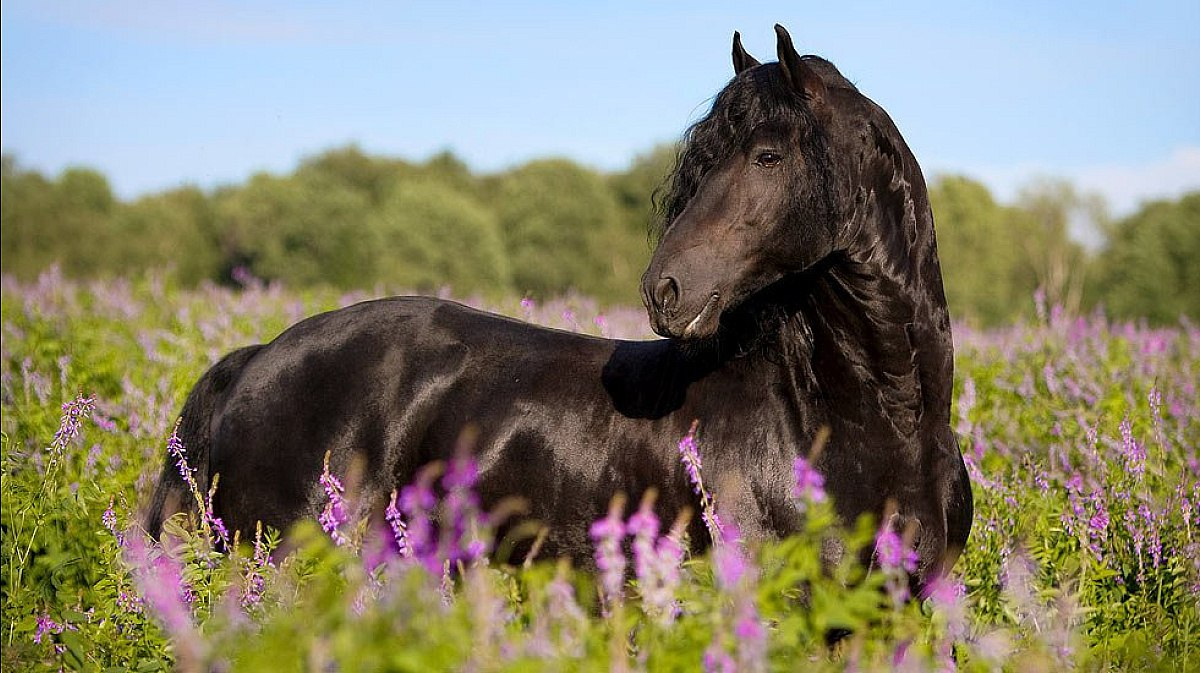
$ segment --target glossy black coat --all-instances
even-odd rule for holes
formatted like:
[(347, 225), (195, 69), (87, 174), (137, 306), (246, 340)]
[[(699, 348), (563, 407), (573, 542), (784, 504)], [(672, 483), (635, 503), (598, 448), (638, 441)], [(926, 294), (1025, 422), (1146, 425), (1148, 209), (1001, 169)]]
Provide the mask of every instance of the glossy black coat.
[[(250, 533), (258, 521), (282, 529), (322, 509), (324, 495), (317, 481), (326, 450), (337, 474), (362, 464), (361, 514), (379, 511), (391, 490), (409, 482), (420, 465), (450, 458), (466, 427), (473, 428), (485, 508), (511, 495), (526, 499), (530, 516), (550, 527), (542, 553), (590, 560), (589, 523), (605, 514), (611, 496), (657, 488), (660, 515), (698, 506), (678, 458), (676, 444), (698, 418), (705, 475), (723, 512), (752, 537), (787, 536), (801, 521), (791, 497), (793, 459), (806, 454), (821, 426), (831, 428), (829, 442), (816, 464), (842, 517), (895, 512), (895, 525), (916, 530), (919, 584), (948, 566), (966, 542), (972, 515), (970, 486), (949, 420), (952, 377), (952, 346), (929, 205), (920, 168), (887, 115), (820, 58), (799, 56), (779, 26), (779, 62), (762, 65), (746, 54), (735, 34), (735, 79), (719, 94), (709, 115), (692, 127), (664, 196), (659, 244), (644, 276), (642, 289), (652, 326), (667, 339), (641, 342), (600, 339), (531, 325), (437, 299), (404, 297), (367, 302), (304, 320), (269, 344), (235, 351), (202, 377), (183, 408), (180, 434), (203, 487), (220, 474), (214, 509), (230, 528)], [(149, 532), (158, 534), (163, 519), (190, 501), (169, 459), (146, 521)], [(707, 542), (704, 528), (694, 521), (691, 537), (699, 547)]]

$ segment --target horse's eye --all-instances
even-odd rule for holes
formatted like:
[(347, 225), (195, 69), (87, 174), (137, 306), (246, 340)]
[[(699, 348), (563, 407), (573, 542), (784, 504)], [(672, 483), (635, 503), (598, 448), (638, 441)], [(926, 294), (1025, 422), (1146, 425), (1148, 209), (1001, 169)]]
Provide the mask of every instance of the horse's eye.
[(764, 151), (759, 153), (755, 161), (756, 165), (766, 168), (771, 168), (776, 166), (782, 162), (783, 158), (780, 154), (772, 151)]

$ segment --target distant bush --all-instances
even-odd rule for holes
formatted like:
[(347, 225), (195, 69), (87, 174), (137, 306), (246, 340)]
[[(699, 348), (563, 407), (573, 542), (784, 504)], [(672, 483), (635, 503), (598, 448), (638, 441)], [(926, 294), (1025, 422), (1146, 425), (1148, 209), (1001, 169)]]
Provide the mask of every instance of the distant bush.
[(368, 220), (365, 235), (372, 238), (375, 279), (392, 287), (401, 287), (426, 292), (435, 292), (445, 285), (461, 293), (481, 293), (491, 296), (502, 296), (512, 292), (512, 275), (497, 217), (473, 198), (448, 184), (428, 177), (397, 183)]
[[(291, 175), (255, 175), (244, 183), (207, 191), (186, 187), (123, 202), (115, 198), (103, 174), (75, 167), (52, 179), (19, 168), (11, 155), (3, 158), (2, 270), (28, 280), (55, 262), (68, 276), (87, 278), (164, 268), (189, 287), (205, 280), (233, 284), (236, 269), (298, 287), (370, 288), (382, 283), (397, 291), (448, 287), (459, 293), (512, 291), (541, 298), (578, 292), (606, 304), (639, 302), (638, 281), (650, 255), (649, 224), (655, 218), (651, 196), (674, 164), (675, 146), (661, 145), (635, 158), (627, 169), (603, 174), (564, 158), (534, 160), (494, 174), (478, 175), (447, 151), (419, 163), (367, 154), (354, 145), (306, 157)], [(1144, 316), (1157, 323), (1171, 323), (1181, 314), (1198, 317), (1195, 253), (1200, 229), (1195, 193), (1178, 201), (1147, 204), (1126, 219), (1111, 223), (1102, 202), (1057, 179), (1031, 183), (1012, 204), (998, 204), (983, 184), (962, 176), (940, 176), (929, 184), (950, 313), (980, 325), (996, 325), (1031, 315), (1033, 290), (1074, 311), (1102, 305), (1123, 317)], [(1090, 253), (1068, 234), (1069, 223), (1088, 222), (1102, 238), (1101, 252)]]

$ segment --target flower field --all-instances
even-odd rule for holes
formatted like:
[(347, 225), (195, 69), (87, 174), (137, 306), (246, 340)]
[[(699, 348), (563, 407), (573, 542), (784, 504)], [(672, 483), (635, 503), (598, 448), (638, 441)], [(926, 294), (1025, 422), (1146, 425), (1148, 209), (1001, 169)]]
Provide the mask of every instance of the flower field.
[[(173, 520), (165, 546), (146, 540), (134, 527), (167, 453), (187, 475), (189, 468), (172, 429), (189, 387), (212, 362), (234, 347), (268, 340), (300, 318), (383, 293), (294, 292), (246, 278), (242, 288), (179, 289), (163, 277), (74, 283), (51, 271), (31, 282), (2, 279), (2, 622), (3, 670), (765, 671), (924, 671), (1200, 670), (1200, 327), (1184, 320), (1166, 329), (1067, 314), (1032, 297), (1033, 317), (1025, 324), (981, 332), (956, 325), (955, 420), (974, 485), (976, 517), (969, 544), (950, 576), (919, 597), (907, 597), (905, 539), (868, 521), (836, 524), (817, 473), (797, 463), (795, 497), (807, 513), (807, 529), (786, 540), (758, 544), (740, 539), (736, 522), (720, 518), (704, 474), (704, 428), (679, 438), (680, 455), (696, 485), (702, 516), (718, 543), (704, 557), (687, 556), (682, 521), (658, 521), (648, 502), (614, 501), (608, 516), (594, 523), (595, 573), (548, 559), (508, 566), (489, 560), (498, 513), (482, 511), (473, 489), (477, 468), (468, 455), (428, 469), (394, 495), (379, 531), (347, 518), (354, 484), (327, 469), (318, 483), (328, 501), (320, 518), (287, 533), (290, 555), (274, 554), (282, 533), (268, 530), (233, 542), (207, 506), (212, 494), (196, 493), (194, 527)], [(559, 328), (623, 338), (650, 338), (642, 309), (604, 310), (583, 297), (537, 304), (516, 298), (484, 308)], [(821, 548), (836, 540), (852, 549), (875, 545), (876, 565), (822, 568)]]

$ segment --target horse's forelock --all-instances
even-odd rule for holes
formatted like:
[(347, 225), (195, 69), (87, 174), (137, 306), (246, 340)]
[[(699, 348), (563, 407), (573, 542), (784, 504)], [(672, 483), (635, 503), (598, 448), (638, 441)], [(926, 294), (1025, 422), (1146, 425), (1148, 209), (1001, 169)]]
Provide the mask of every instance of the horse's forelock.
[(777, 63), (769, 63), (740, 73), (716, 96), (709, 112), (685, 132), (673, 169), (653, 196), (657, 217), (650, 227), (654, 239), (660, 239), (670, 224), (683, 210), (695, 194), (704, 175), (720, 162), (742, 146), (751, 132), (760, 125), (772, 119), (786, 117), (795, 122), (812, 124), (811, 114), (790, 89)]

